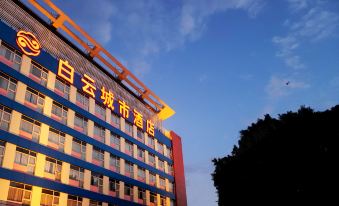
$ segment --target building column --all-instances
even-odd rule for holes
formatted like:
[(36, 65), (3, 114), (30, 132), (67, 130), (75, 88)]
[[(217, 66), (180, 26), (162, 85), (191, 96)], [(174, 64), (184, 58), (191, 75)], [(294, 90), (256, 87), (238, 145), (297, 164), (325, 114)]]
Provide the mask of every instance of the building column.
[(133, 175), (134, 179), (137, 179), (138, 177), (138, 166), (135, 164), (133, 164)]
[(64, 150), (65, 154), (71, 155), (72, 151), (72, 145), (73, 137), (68, 134), (65, 135), (65, 139)]
[(120, 158), (120, 174), (124, 175), (125, 173), (125, 160), (122, 158)]
[(87, 135), (92, 138), (93, 138), (94, 132), (94, 122), (92, 120), (88, 120), (87, 130), (88, 128)]
[(40, 134), (39, 138), (39, 142), (41, 145), (45, 145), (45, 147), (48, 143), (49, 130), (49, 126), (43, 123), (41, 123)]
[(171, 199), (168, 197), (166, 197), (166, 206), (170, 206), (171, 204)]
[(133, 200), (134, 202), (138, 202), (138, 187), (137, 186), (133, 186)]
[(89, 112), (94, 115), (95, 115), (95, 99), (90, 97), (89, 100)]
[(19, 103), (24, 104), (25, 100), (25, 97), (27, 86), (23, 83), (19, 81), (18, 80), (16, 93), (15, 97), (15, 101)]
[(76, 98), (77, 88), (75, 86), (71, 85), (70, 86), (70, 92), (69, 99), (72, 103), (76, 104)]
[(10, 181), (5, 179), (1, 179), (0, 177), (0, 184), (1, 188), (0, 197), (0, 201), (7, 201), (8, 194), (10, 183)]
[(133, 126), (132, 135), (136, 140), (137, 138), (137, 128), (134, 124)]
[(110, 130), (106, 129), (105, 130), (105, 143), (106, 145), (110, 145), (110, 134), (111, 136)]
[(149, 170), (146, 169), (145, 172), (145, 183), (148, 184), (149, 184)]
[(31, 65), (31, 60), (27, 55), (23, 54), (22, 57), (22, 61), (21, 65), (20, 72), (25, 75), (28, 76), (30, 71)]
[(125, 153), (125, 140), (122, 136), (120, 139), (120, 151), (124, 153)]
[(138, 148), (136, 144), (133, 144), (133, 156), (136, 160), (137, 159), (138, 153), (137, 154)]
[(73, 128), (74, 128), (74, 126), (75, 112), (73, 110), (69, 109), (68, 108), (67, 117), (67, 126)]
[(125, 119), (122, 117), (120, 117), (120, 128), (122, 132), (125, 132)]
[(159, 169), (158, 158), (159, 157), (155, 155), (155, 165), (156, 169)]
[(110, 163), (110, 153), (106, 151), (104, 151), (104, 168), (108, 169), (109, 171)]
[(109, 124), (111, 124), (111, 109), (107, 108), (106, 107), (106, 112), (105, 117), (106, 115), (106, 120), (105, 121)]
[(105, 176), (103, 176), (103, 194), (108, 195), (109, 195), (109, 177)]
[(41, 196), (42, 194), (42, 188), (37, 186), (33, 186), (32, 189), (31, 204), (31, 206), (36, 206), (40, 205)]
[(50, 97), (46, 96), (45, 97), (43, 110), (43, 114), (49, 117), (51, 117), (51, 113), (52, 109), (53, 101)]
[(48, 72), (48, 77), (47, 84), (47, 88), (53, 91), (54, 91), (55, 86), (56, 76), (53, 72), (49, 71)]
[(84, 189), (89, 190), (90, 190), (91, 175), (91, 171), (86, 169), (85, 168), (84, 175)]
[(61, 206), (65, 205), (66, 206), (67, 204), (68, 198), (68, 194), (61, 192), (59, 198), (59, 204), (57, 204)]
[(87, 143), (86, 146), (86, 161), (90, 163), (92, 162), (92, 156), (93, 150), (93, 146)]
[(70, 164), (66, 162), (62, 162), (61, 180), (61, 183), (66, 184), (68, 185), (69, 183), (70, 166)]
[(124, 199), (124, 182), (120, 181), (119, 184), (119, 197), (120, 199)]
[(87, 198), (83, 198), (82, 202), (82, 206), (89, 206), (90, 200)]
[(159, 174), (154, 175), (156, 176), (156, 184), (155, 184), (157, 188), (160, 188), (160, 183)]
[(12, 120), (14, 121), (10, 121), (9, 130), (10, 133), (17, 135), (19, 135), (19, 134), (21, 119), (22, 114), (14, 110), (12, 110), (11, 119)]
[(3, 163), (2, 167), (5, 168), (12, 170), (13, 168), (16, 152), (16, 145), (8, 142), (6, 142), (5, 149), (4, 157), (3, 159)]
[(46, 155), (39, 153), (37, 153), (36, 162), (35, 168), (34, 175), (40, 177), (44, 177), (44, 175), (45, 171), (44, 171), (46, 159)]
[(148, 164), (149, 164), (149, 154), (147, 150), (145, 150), (145, 163)]
[(161, 194), (157, 194), (156, 196), (157, 200), (157, 206), (161, 206), (160, 195)]
[(164, 170), (167, 175), (168, 173), (168, 165), (167, 161), (164, 161)]
[(146, 190), (146, 205), (150, 205), (150, 191), (148, 190)]

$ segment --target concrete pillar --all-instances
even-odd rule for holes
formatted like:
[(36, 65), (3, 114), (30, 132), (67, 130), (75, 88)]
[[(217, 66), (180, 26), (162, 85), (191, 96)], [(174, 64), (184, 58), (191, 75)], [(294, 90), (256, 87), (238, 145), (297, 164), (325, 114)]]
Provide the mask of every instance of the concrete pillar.
[(138, 177), (138, 166), (135, 164), (133, 164), (133, 175), (134, 179), (137, 179)]
[(159, 169), (158, 158), (158, 156), (155, 156), (155, 163), (156, 169)]
[[(12, 144), (13, 143), (6, 142), (5, 147), (5, 151), (3, 161), (3, 167), (9, 169), (13, 169), (14, 162), (16, 151), (16, 145)], [(0, 188), (2, 188), (1, 186)]]
[(104, 168), (109, 169), (110, 165), (110, 153), (106, 151), (104, 151)]
[(19, 135), (20, 126), (21, 120), (21, 115), (22, 117), (21, 113), (18, 112), (14, 110), (12, 110), (11, 119), (12, 120), (14, 121), (10, 121), (9, 130), (9, 132), (14, 134)]
[(155, 184), (157, 188), (160, 188), (160, 182), (159, 175), (158, 174), (154, 175), (156, 176), (156, 184)]
[(42, 194), (42, 188), (37, 186), (33, 186), (32, 189), (31, 204), (32, 206), (36, 206), (40, 205), (41, 196)]
[(158, 141), (155, 137), (154, 139), (154, 142), (155, 146), (154, 148), (157, 152), (158, 150)]
[(120, 199), (124, 199), (124, 182), (120, 181), (119, 184), (119, 189), (120, 193), (119, 191), (119, 197)]
[(105, 176), (103, 176), (103, 194), (108, 195), (109, 193), (109, 177)]
[(85, 168), (84, 175), (84, 189), (89, 190), (90, 190), (91, 175), (91, 171), (86, 169)]
[(124, 138), (120, 138), (120, 150), (121, 152), (125, 152), (125, 139)]
[(68, 194), (64, 193), (61, 192), (59, 198), (59, 204), (60, 206), (65, 205), (66, 206), (67, 204), (68, 198)]
[(45, 97), (44, 106), (43, 110), (43, 114), (49, 117), (51, 116), (52, 107), (53, 101), (50, 97), (46, 96)]
[(106, 145), (110, 145), (110, 134), (111, 136), (110, 130), (106, 129), (105, 130), (105, 143)]
[(10, 182), (9, 180), (4, 179), (0, 179), (1, 192), (0, 193), (0, 201), (7, 201), (8, 193)]
[(56, 76), (53, 72), (49, 71), (48, 72), (48, 77), (47, 84), (47, 88), (53, 91), (54, 91), (55, 86)]
[(94, 99), (90, 97), (89, 100), (89, 112), (94, 115), (95, 115), (95, 99)]
[(146, 205), (150, 205), (150, 191), (148, 190), (146, 190)]
[(161, 206), (160, 198), (160, 194), (157, 194), (156, 198), (157, 196), (157, 206)]
[(94, 122), (92, 120), (88, 120), (88, 128), (87, 126), (88, 130), (88, 134), (87, 132), (88, 136), (89, 136), (93, 138), (94, 132)]
[(23, 83), (19, 81), (18, 80), (16, 93), (15, 97), (15, 101), (19, 103), (24, 104), (25, 100), (25, 97), (27, 86)]
[(65, 137), (64, 152), (69, 155), (71, 155), (72, 151), (72, 145), (73, 137), (68, 134), (66, 134)]
[(69, 100), (73, 103), (75, 104), (76, 102), (76, 98), (77, 88), (75, 86), (71, 85), (70, 86), (70, 93)]
[(125, 132), (125, 119), (121, 117), (120, 118), (120, 127), (121, 131)]
[(109, 124), (111, 124), (111, 110), (108, 108), (106, 108), (106, 115), (105, 113), (106, 118), (106, 122)]
[(137, 158), (138, 154), (137, 151), (138, 153), (138, 148), (136, 144), (133, 144), (133, 156), (136, 160)]
[(133, 200), (134, 202), (138, 202), (138, 187), (137, 186), (133, 186)]
[(170, 173), (168, 171), (168, 165), (167, 161), (164, 161), (164, 170), (166, 174)]
[(120, 174), (124, 175), (125, 173), (125, 160), (122, 158), (120, 158)]
[(28, 56), (23, 54), (22, 57), (22, 61), (20, 71), (21, 73), (27, 76), (29, 75), (31, 64), (31, 60)]
[(148, 145), (148, 136), (147, 132), (144, 132), (144, 141), (145, 145)]
[(61, 183), (65, 184), (69, 184), (69, 180), (70, 168), (70, 164), (66, 162), (62, 162), (61, 180)]
[(149, 184), (149, 170), (145, 170), (145, 180), (146, 184)]
[(134, 124), (133, 127), (132, 133), (133, 132), (132, 136), (136, 139), (137, 139), (137, 128)]
[(83, 198), (82, 202), (82, 206), (89, 206), (90, 200), (87, 198)]
[(148, 164), (149, 164), (149, 154), (147, 150), (145, 150), (145, 163)]
[(39, 153), (37, 153), (36, 159), (36, 163), (35, 168), (34, 175), (40, 177), (44, 177), (44, 172), (46, 171), (44, 171), (46, 159), (46, 155)]
[(49, 126), (43, 123), (41, 125), (40, 132), (39, 143), (46, 146), (48, 143), (49, 127)]
[(93, 146), (89, 144), (86, 144), (86, 161), (88, 162), (92, 162), (92, 158)]
[(74, 128), (74, 126), (75, 112), (73, 110), (69, 109), (68, 108), (67, 117), (67, 126), (73, 128)]
[(170, 206), (170, 205), (171, 201), (170, 203), (171, 199), (168, 197), (166, 197), (166, 206)]

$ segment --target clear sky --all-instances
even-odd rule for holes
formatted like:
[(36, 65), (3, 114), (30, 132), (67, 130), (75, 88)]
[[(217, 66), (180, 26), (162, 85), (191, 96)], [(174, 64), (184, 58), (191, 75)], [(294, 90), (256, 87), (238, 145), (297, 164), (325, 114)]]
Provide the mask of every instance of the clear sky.
[(339, 0), (333, 0), (167, 0), (163, 1), (155, 0), (103, 0), (97, 1), (89, 0), (55, 1), (61, 8), (117, 58), (119, 59), (166, 102), (178, 112), (164, 123), (166, 128), (173, 130), (182, 136), (188, 200), (188, 205), (201, 206), (215, 206), (217, 198), (211, 177), (213, 167), (211, 160), (216, 157), (222, 157), (228, 154), (237, 142), (240, 130), (246, 129), (248, 125), (267, 113), (273, 116), (289, 110), (295, 110), (302, 105), (310, 106), (318, 110), (324, 110), (339, 103)]

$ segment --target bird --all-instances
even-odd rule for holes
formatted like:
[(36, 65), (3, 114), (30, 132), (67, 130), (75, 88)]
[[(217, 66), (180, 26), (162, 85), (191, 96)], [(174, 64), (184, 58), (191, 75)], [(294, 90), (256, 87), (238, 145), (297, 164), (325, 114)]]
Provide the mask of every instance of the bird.
[(285, 85), (289, 85), (290, 83), (290, 81), (289, 81), (285, 83), (287, 84)]

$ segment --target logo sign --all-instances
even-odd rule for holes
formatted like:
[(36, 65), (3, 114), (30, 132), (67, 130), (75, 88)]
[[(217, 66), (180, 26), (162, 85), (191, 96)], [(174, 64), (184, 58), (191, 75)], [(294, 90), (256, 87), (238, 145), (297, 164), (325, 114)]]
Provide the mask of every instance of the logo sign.
[(37, 39), (32, 33), (24, 31), (20, 31), (17, 33), (17, 37), (16, 40), (17, 44), (20, 48), (23, 53), (29, 56), (38, 56), (40, 53), (41, 46)]

